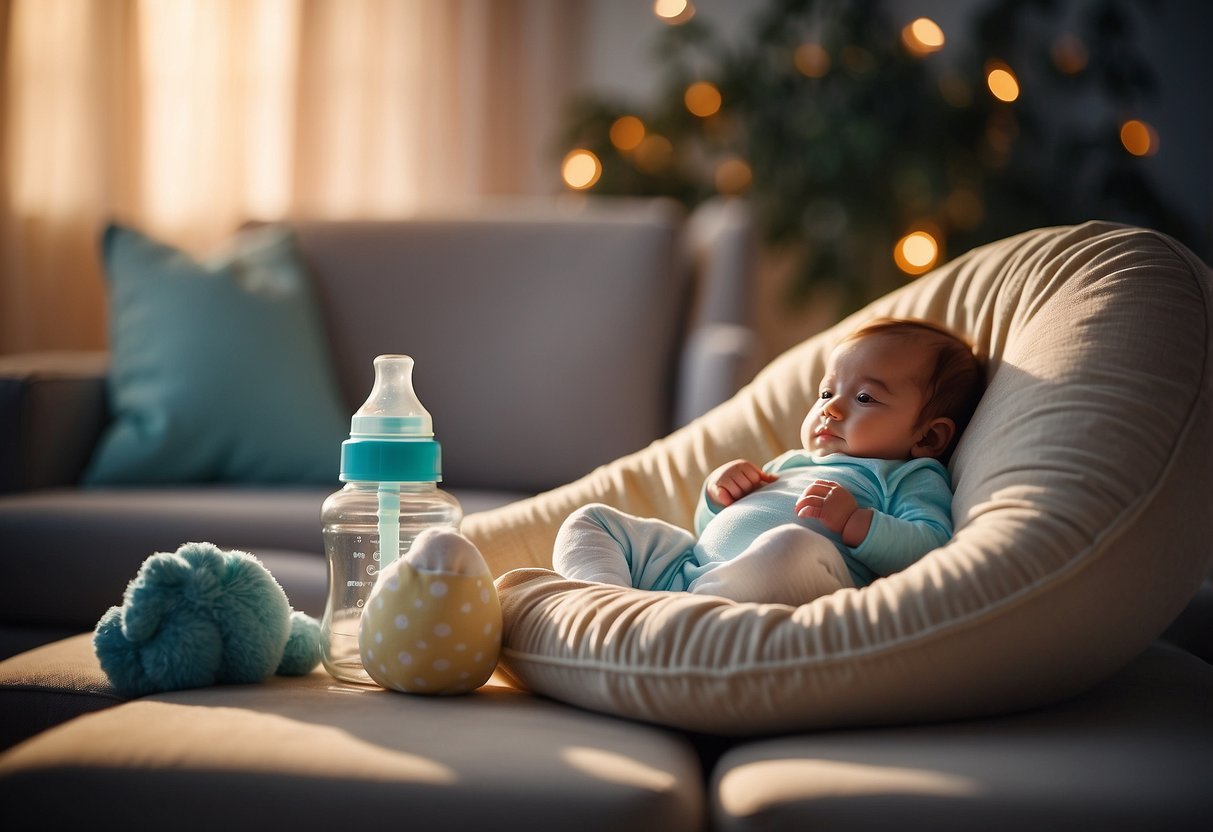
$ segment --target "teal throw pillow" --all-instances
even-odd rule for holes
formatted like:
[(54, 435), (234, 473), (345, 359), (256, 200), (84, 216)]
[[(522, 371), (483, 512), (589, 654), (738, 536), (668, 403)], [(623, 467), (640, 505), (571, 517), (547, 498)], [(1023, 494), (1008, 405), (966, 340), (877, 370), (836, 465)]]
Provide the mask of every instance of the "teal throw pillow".
[(308, 276), (298, 257), (290, 231), (272, 226), (242, 233), (224, 255), (203, 263), (129, 228), (114, 224), (103, 235), (103, 259), (109, 287), (111, 364), (108, 390), (112, 419), (83, 478), (87, 485), (114, 485), (219, 482), (258, 484), (336, 482), (341, 442), (348, 434), (349, 421), (339, 396)]

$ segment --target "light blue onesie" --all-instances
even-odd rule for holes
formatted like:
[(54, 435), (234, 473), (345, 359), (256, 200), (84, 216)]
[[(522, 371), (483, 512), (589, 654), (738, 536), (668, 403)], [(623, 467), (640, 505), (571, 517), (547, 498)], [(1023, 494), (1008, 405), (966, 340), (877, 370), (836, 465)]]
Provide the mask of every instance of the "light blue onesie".
[[(703, 488), (694, 521), (698, 539), (692, 552), (697, 567), (735, 558), (763, 532), (785, 523), (796, 523), (826, 536), (836, 545), (857, 587), (867, 585), (878, 577), (898, 572), (949, 540), (952, 533), (950, 476), (936, 459), (888, 460), (850, 457), (842, 454), (818, 456), (803, 450), (791, 450), (768, 462), (763, 471), (779, 474), (779, 479), (758, 489), (723, 510), (711, 504)], [(859, 547), (851, 548), (816, 519), (798, 518), (793, 507), (810, 483), (818, 478), (836, 482), (854, 495), (859, 508), (875, 509), (869, 533)]]
[[(695, 515), (696, 536), (663, 520), (631, 516), (603, 504), (590, 504), (571, 514), (560, 530), (553, 553), (554, 569), (567, 577), (663, 591), (693, 591), (696, 580), (721, 581), (726, 573), (713, 571), (747, 553), (758, 538), (775, 529), (795, 525), (810, 529), (834, 544), (855, 586), (866, 586), (878, 577), (899, 571), (948, 541), (953, 531), (950, 509), (952, 495), (947, 470), (935, 459), (889, 460), (857, 458), (839, 454), (817, 457), (804, 450), (792, 450), (767, 463), (763, 470), (780, 475), (776, 481), (763, 485), (724, 509), (714, 505), (706, 498), (706, 483)], [(816, 519), (797, 518), (794, 505), (810, 483), (818, 479), (835, 481), (855, 497), (859, 507), (874, 509), (870, 531), (859, 547), (848, 547)], [(763, 579), (779, 583), (780, 576), (775, 574)]]

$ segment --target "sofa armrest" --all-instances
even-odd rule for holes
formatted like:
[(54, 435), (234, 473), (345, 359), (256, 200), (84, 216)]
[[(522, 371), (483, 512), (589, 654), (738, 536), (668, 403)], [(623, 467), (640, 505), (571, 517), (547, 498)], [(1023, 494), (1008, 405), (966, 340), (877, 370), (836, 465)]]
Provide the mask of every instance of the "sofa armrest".
[(688, 220), (684, 240), (685, 254), (697, 274), (698, 292), (696, 319), (702, 323), (724, 323), (747, 324), (750, 313), (750, 296), (756, 264), (758, 244), (751, 207), (741, 198), (718, 197), (707, 201), (697, 208)]
[(680, 361), (674, 411), (675, 427), (684, 425), (731, 397), (760, 369), (760, 341), (750, 327), (750, 296), (755, 268), (757, 243), (751, 208), (744, 199), (723, 197), (709, 200), (697, 208), (688, 220), (683, 242), (683, 255), (692, 272), (696, 296)]
[(55, 352), (0, 356), (0, 493), (77, 483), (108, 420), (105, 386), (108, 358), (106, 352)]
[(750, 328), (733, 324), (711, 323), (699, 326), (688, 336), (681, 356), (675, 415), (676, 426), (681, 427), (729, 398), (751, 379), (758, 367), (759, 343), (757, 336)]

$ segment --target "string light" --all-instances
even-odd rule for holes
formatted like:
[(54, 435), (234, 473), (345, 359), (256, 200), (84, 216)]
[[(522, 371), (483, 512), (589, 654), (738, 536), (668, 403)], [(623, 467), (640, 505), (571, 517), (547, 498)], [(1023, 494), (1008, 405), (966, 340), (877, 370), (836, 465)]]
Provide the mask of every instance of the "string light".
[(1001, 61), (991, 60), (985, 65), (987, 85), (991, 93), (999, 100), (1009, 103), (1015, 101), (1019, 97), (1020, 89), (1018, 80), (1010, 67)]
[(722, 103), (721, 94), (716, 86), (706, 81), (699, 81), (690, 85), (687, 89), (684, 96), (684, 102), (688, 110), (693, 114), (700, 117), (709, 117), (719, 111)]
[(637, 117), (632, 115), (626, 115), (617, 119), (612, 125), (609, 132), (609, 137), (614, 147), (622, 152), (627, 152), (633, 150), (640, 145), (645, 136), (646, 130), (644, 123)]
[(917, 57), (922, 57), (942, 49), (946, 40), (942, 29), (931, 19), (924, 17), (920, 17), (903, 27), (901, 34), (902, 42), (908, 52)]
[(571, 151), (565, 156), (562, 165), (562, 177), (566, 185), (575, 190), (586, 190), (596, 184), (601, 175), (602, 169), (600, 161), (596, 155), (588, 150), (579, 148)]
[(1123, 123), (1120, 129), (1120, 139), (1124, 147), (1130, 154), (1141, 157), (1154, 155), (1158, 150), (1159, 144), (1157, 132), (1152, 126), (1142, 120), (1132, 119)]
[(939, 244), (932, 234), (924, 230), (918, 230), (909, 233), (901, 238), (894, 247), (893, 258), (898, 268), (909, 275), (918, 275), (929, 271), (939, 259)]

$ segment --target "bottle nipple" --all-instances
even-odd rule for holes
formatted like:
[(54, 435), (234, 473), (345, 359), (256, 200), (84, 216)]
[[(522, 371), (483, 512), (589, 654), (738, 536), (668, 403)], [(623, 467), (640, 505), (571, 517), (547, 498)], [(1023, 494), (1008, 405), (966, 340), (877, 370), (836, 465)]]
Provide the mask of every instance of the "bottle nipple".
[(440, 444), (434, 439), (432, 416), (422, 405), (414, 391), (412, 377), (414, 360), (406, 355), (381, 355), (374, 359), (375, 380), (368, 398), (352, 417), (350, 437), (342, 443), (340, 477), (341, 481), (433, 483), (442, 481)]
[(422, 405), (415, 393), (412, 380), (414, 360), (408, 355), (381, 355), (374, 359), (375, 379), (370, 395), (351, 419), (351, 438), (433, 438), (432, 416)]

